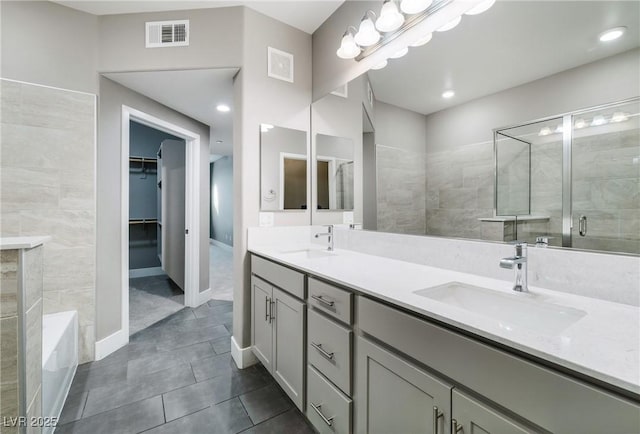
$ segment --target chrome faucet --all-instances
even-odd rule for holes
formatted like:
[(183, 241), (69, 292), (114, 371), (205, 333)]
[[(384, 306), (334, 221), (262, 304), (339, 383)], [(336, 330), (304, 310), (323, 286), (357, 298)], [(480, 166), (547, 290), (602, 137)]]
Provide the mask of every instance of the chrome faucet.
[(333, 225), (327, 225), (327, 232), (325, 233), (319, 233), (315, 234), (315, 238), (318, 238), (322, 236), (327, 236), (328, 238), (328, 245), (327, 250), (329, 251), (333, 251), (334, 249), (334, 242), (333, 229), (334, 229)]
[(504, 258), (500, 260), (500, 267), (507, 269), (515, 269), (515, 283), (513, 287), (513, 291), (524, 292), (528, 292), (527, 273), (527, 243), (517, 243), (515, 246), (515, 256)]

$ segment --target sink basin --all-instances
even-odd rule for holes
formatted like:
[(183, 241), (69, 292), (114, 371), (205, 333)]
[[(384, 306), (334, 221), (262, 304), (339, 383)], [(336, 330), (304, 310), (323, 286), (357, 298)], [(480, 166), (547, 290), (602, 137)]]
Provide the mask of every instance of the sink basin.
[(508, 331), (515, 330), (524, 330), (535, 331), (549, 335), (556, 335), (586, 315), (585, 311), (569, 307), (548, 303), (538, 299), (533, 295), (523, 293), (505, 294), (489, 289), (458, 282), (450, 282), (434, 287), (415, 291), (415, 294), (471, 312), (481, 315), (496, 321), (499, 327)]
[(312, 249), (299, 249), (301, 250), (284, 251), (279, 253), (288, 256), (292, 258), (301, 259), (310, 259), (330, 257), (336, 255), (336, 253), (331, 251), (326, 250)]

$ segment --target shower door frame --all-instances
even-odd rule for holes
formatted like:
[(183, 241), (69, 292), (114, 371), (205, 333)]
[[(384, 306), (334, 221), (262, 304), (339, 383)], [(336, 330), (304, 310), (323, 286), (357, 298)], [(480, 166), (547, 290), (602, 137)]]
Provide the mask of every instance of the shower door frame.
[[(510, 136), (500, 132), (502, 131), (527, 126), (556, 119), (562, 118), (563, 131), (562, 132), (563, 159), (562, 164), (562, 247), (572, 247), (573, 209), (572, 193), (573, 181), (572, 177), (573, 123), (573, 118), (577, 115), (608, 108), (640, 101), (640, 96), (625, 99), (562, 113), (533, 120), (517, 124), (514, 124), (493, 129), (494, 177), (494, 198), (493, 211), (494, 217), (498, 217), (497, 210), (498, 187), (497, 182), (497, 173), (498, 169), (497, 154), (497, 135), (502, 133), (506, 138)], [(531, 183), (529, 179), (529, 205), (531, 200)], [(529, 206), (529, 213), (531, 213), (531, 207)]]

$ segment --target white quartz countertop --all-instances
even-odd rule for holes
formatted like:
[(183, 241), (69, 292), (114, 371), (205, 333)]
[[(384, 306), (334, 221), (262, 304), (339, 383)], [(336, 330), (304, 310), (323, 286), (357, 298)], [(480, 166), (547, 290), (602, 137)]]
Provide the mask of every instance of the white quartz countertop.
[[(288, 254), (271, 247), (253, 247), (251, 252), (404, 308), (426, 317), (431, 318), (555, 364), (634, 393), (640, 395), (640, 308), (631, 306), (534, 287), (530, 287), (530, 293), (518, 293), (511, 290), (513, 282), (500, 280), (345, 250), (336, 250), (334, 255), (310, 258)], [(540, 328), (502, 323), (497, 319), (416, 294), (415, 291), (448, 283), (453, 281), (495, 290), (509, 297), (540, 301), (582, 311), (581, 318), (559, 331), (548, 332), (542, 323)], [(535, 317), (526, 319), (535, 323)]]
[(51, 239), (51, 236), (26, 236), (22, 237), (4, 237), (0, 238), (0, 250), (5, 250), (26, 249), (33, 248), (43, 244)]

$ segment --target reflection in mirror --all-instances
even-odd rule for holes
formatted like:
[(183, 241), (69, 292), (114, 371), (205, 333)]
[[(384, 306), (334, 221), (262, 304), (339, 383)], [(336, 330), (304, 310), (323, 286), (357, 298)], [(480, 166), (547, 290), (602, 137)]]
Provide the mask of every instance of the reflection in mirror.
[(303, 131), (263, 124), (260, 127), (260, 136), (261, 156), (260, 160), (261, 182), (261, 194), (260, 207), (262, 211), (293, 210), (307, 209), (307, 133)]
[(353, 141), (349, 139), (322, 134), (316, 134), (317, 192), (317, 209), (322, 210), (352, 210), (354, 205), (354, 154)]
[[(371, 85), (373, 100), (368, 112), (372, 127), (366, 133), (369, 137), (356, 147), (356, 155), (364, 155), (361, 175), (365, 192), (356, 191), (356, 212), (363, 212), (365, 229), (404, 233), (500, 241), (525, 240), (532, 243), (542, 236), (553, 246), (640, 254), (640, 139), (638, 125), (640, 86), (640, 2), (614, 1), (573, 2), (497, 1), (491, 9), (479, 16), (465, 16), (455, 30), (436, 32), (427, 44), (411, 48), (405, 57), (389, 60), (386, 68), (370, 71), (348, 84), (350, 89), (365, 81)], [(602, 40), (598, 37), (611, 27), (626, 26), (626, 31), (616, 40)], [(374, 181), (375, 186), (367, 196), (367, 186)], [(367, 142), (375, 151), (367, 153)]]

